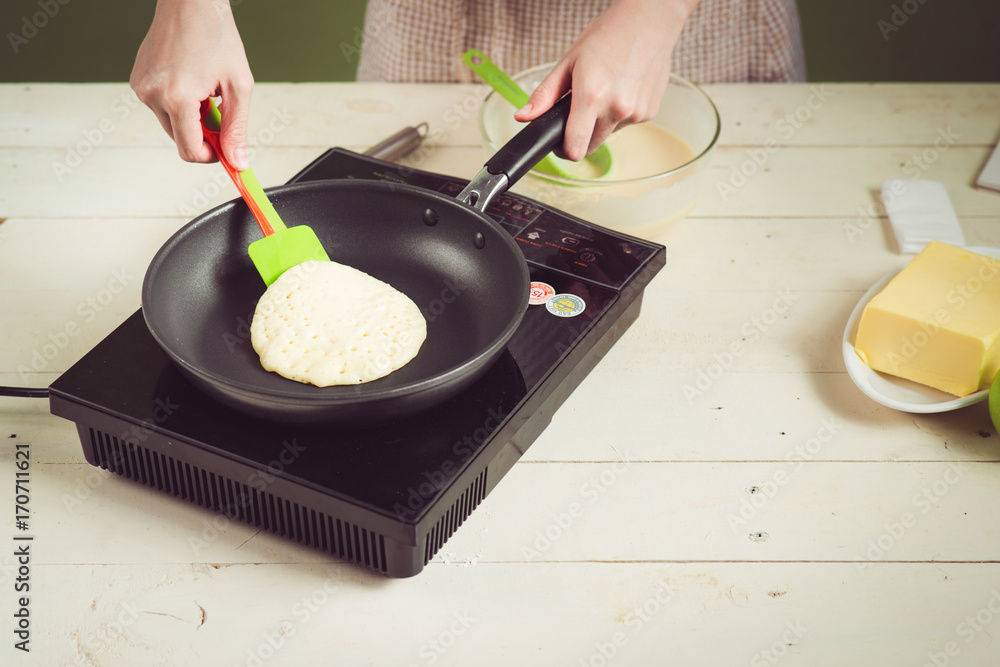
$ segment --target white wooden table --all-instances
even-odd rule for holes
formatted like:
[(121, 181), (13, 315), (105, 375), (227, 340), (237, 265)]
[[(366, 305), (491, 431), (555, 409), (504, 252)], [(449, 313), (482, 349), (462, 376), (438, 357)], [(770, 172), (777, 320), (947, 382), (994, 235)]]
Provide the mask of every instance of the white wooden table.
[[(49, 415), (46, 400), (0, 398), (0, 509), (0, 665), (925, 665), (990, 665), (1000, 663), (1000, 442), (983, 403), (949, 414), (918, 416), (885, 409), (857, 391), (843, 369), (840, 340), (848, 313), (868, 286), (902, 262), (873, 202), (883, 178), (923, 176), (945, 182), (970, 244), (1000, 245), (1000, 196), (971, 186), (1000, 130), (1000, 85), (708, 86), (725, 122), (707, 194), (689, 218), (658, 239), (668, 247), (668, 264), (646, 292), (642, 317), (568, 401), (536, 443), (419, 577), (388, 580), (86, 465), (73, 424)], [(0, 385), (45, 386), (138, 308), (145, 265), (163, 241), (197, 212), (236, 196), (220, 167), (183, 164), (153, 117), (122, 85), (0, 85), (0, 307)], [(404, 126), (427, 121), (436, 132), (419, 167), (470, 178), (482, 163), (474, 115), (477, 87), (446, 85), (331, 84), (257, 86), (250, 116), (255, 171), (265, 186), (282, 183), (329, 145), (363, 149)], [(30, 656), (15, 649), (15, 444), (28, 443), (31, 454)], [(721, 187), (759, 148), (775, 145), (765, 164), (733, 192)], [(555, 529), (573, 502), (584, 508), (568, 527)], [(744, 341), (740, 354), (726, 356), (733, 342)]]

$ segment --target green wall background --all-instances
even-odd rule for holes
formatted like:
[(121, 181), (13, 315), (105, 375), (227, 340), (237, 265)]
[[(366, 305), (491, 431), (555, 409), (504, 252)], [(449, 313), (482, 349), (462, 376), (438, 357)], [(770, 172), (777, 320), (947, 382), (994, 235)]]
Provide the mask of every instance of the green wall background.
[[(809, 79), (816, 81), (1000, 81), (1000, 3), (996, 0), (798, 0), (806, 47)], [(135, 54), (152, 18), (154, 0), (0, 0), (0, 82), (52, 81), (127, 81)], [(323, 1), (319, 0), (231, 0), (256, 81), (341, 81), (354, 79), (366, 0)]]

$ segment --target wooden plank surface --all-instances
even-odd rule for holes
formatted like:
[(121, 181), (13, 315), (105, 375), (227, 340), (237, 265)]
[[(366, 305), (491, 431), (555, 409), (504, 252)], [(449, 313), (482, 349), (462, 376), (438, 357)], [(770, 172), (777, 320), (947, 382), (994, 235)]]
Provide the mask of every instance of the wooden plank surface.
[[(693, 214), (657, 239), (668, 246), (668, 265), (646, 291), (641, 318), (561, 408), (535, 444), (418, 578), (389, 581), (93, 468), (84, 462), (74, 425), (49, 415), (44, 400), (0, 398), (0, 440), (31, 446), (33, 542), (31, 659), (4, 642), (1, 664), (148, 665), (320, 665), (451, 665), (775, 665), (993, 664), (1000, 658), (992, 638), (1000, 605), (1000, 534), (992, 517), (1000, 483), (1000, 442), (984, 403), (941, 415), (911, 415), (884, 408), (862, 396), (844, 372), (840, 340), (846, 318), (868, 286), (901, 264), (874, 195), (884, 178), (912, 177), (917, 156), (934, 157), (918, 175), (946, 183), (969, 243), (1000, 246), (1000, 196), (970, 186), (1000, 131), (1000, 85), (830, 85), (820, 86), (707, 86), (725, 122), (705, 194)], [(182, 164), (150, 113), (131, 102), (125, 85), (0, 85), (0, 351), (0, 385), (46, 386), (138, 307), (141, 276), (160, 243), (195, 214), (236, 196), (216, 166)], [(250, 117), (255, 170), (264, 184), (281, 183), (332, 144), (363, 149), (404, 125), (428, 121), (438, 131), (418, 166), (469, 178), (483, 159), (474, 119), (479, 87), (369, 84), (258, 85)], [(15, 609), (13, 548), (0, 551), (0, 617), (12, 619)], [(733, 192), (722, 186), (772, 138), (779, 148)], [(56, 167), (90, 138), (96, 145), (67, 173)], [(0, 456), (0, 476), (13, 481), (13, 448)], [(925, 156), (942, 132), (954, 141)]]
[[(855, 563), (861, 573), (876, 562), (999, 562), (1000, 530), (978, 530), (991, 521), (995, 509), (981, 501), (993, 495), (1000, 466), (994, 462), (832, 462), (813, 459), (771, 462), (663, 462), (638, 460), (621, 441), (608, 452), (625, 460), (594, 462), (535, 461), (517, 466), (452, 538), (436, 559), (470, 562), (570, 562), (807, 561)], [(223, 516), (216, 516), (179, 499), (79, 463), (37, 464), (32, 474), (38, 564), (120, 564), (321, 562), (330, 558)], [(828, 418), (833, 432), (825, 446), (836, 447), (836, 419)], [(571, 448), (565, 439), (553, 447)], [(962, 537), (975, 531), (976, 539)]]
[[(0, 208), (7, 217), (119, 217), (134, 218), (176, 216), (188, 218), (232, 199), (238, 193), (217, 166), (182, 163), (172, 149), (105, 149), (92, 155), (76, 169), (59, 178), (51, 166), (61, 158), (59, 148), (0, 148), (0, 177), (6, 185), (0, 192)], [(705, 191), (691, 217), (840, 217), (849, 219), (864, 232), (873, 223), (868, 219), (881, 213), (876, 195), (883, 179), (912, 177), (913, 172), (902, 166), (920, 151), (909, 147), (841, 147), (832, 146), (784, 147), (769, 155), (763, 168), (749, 170), (750, 178), (737, 176), (745, 165), (755, 165), (746, 148), (722, 147), (716, 151)], [(957, 214), (963, 218), (997, 215), (996, 194), (969, 187), (989, 154), (986, 147), (952, 147), (918, 175), (945, 183)], [(283, 184), (324, 151), (326, 147), (303, 148), (267, 147), (256, 157), (254, 171), (267, 186)], [(481, 148), (444, 146), (429, 151), (415, 166), (469, 180), (480, 170), (486, 157)], [(523, 184), (516, 184), (513, 191), (524, 192)], [(109, 184), (108, 173), (118, 174)], [(361, 151), (365, 145), (347, 147)]]
[[(7, 217), (189, 217), (234, 198), (238, 193), (218, 166), (182, 163), (172, 149), (105, 149), (93, 152), (78, 168), (60, 176), (51, 167), (61, 159), (59, 148), (0, 148), (0, 175), (6, 187), (0, 191), (0, 208)], [(877, 192), (884, 179), (912, 177), (913, 172), (901, 166), (920, 152), (912, 147), (786, 147), (775, 150), (761, 169), (747, 170), (753, 174), (743, 180), (736, 176), (744, 165), (755, 165), (746, 147), (721, 147), (716, 151), (703, 197), (691, 215), (695, 217), (844, 217), (865, 231), (873, 225), (868, 218), (879, 215)], [(919, 175), (945, 183), (957, 213), (961, 218), (997, 215), (996, 194), (969, 187), (990, 152), (987, 147), (951, 147)], [(326, 149), (319, 147), (262, 147), (253, 167), (260, 181), (270, 186), (284, 183)], [(444, 146), (430, 150), (414, 167), (468, 179), (477, 173), (487, 157), (481, 148)], [(108, 182), (108, 173), (127, 174), (141, 166), (140, 177)], [(364, 144), (346, 146), (356, 150), (367, 148)], [(513, 190), (520, 193), (525, 188), (517, 183)]]
[[(53, 664), (158, 665), (204, 664), (245, 665), (270, 664), (430, 665), (509, 664), (540, 666), (564, 664), (690, 665), (694, 666), (776, 664), (817, 666), (923, 664), (951, 646), (954, 664), (989, 665), (994, 659), (998, 583), (994, 566), (971, 564), (881, 564), (860, 575), (850, 564), (746, 563), (651, 564), (576, 563), (432, 565), (418, 578), (389, 582), (333, 563), (218, 566), (208, 565), (40, 566), (37, 575), (51, 584), (38, 596), (38, 636)], [(77, 615), (58, 613), (65, 606), (81, 607)]]
[[(723, 122), (722, 145), (761, 146), (770, 138), (783, 145), (924, 146), (934, 143), (937, 128), (951, 127), (961, 135), (957, 145), (991, 146), (1000, 136), (995, 110), (1000, 103), (1000, 84), (757, 84), (751, 95), (742, 84), (712, 84), (703, 87), (717, 107)], [(347, 84), (258, 84), (252, 95), (248, 134), (251, 144), (283, 146), (371, 145), (405, 125), (425, 122), (446, 135), (436, 142), (453, 146), (480, 146), (476, 120), (479, 102), (488, 93), (482, 86), (463, 84)], [(140, 104), (125, 84), (80, 84), (73, 91), (73, 113), (67, 113), (66, 88), (59, 84), (0, 84), (0, 97), (6, 110), (0, 122), (0, 146), (56, 147), (70, 150), (101, 132), (100, 146), (129, 147), (168, 147), (172, 145), (152, 114)]]
[[(786, 664), (813, 666), (923, 664), (952, 644), (953, 664), (988, 665), (994, 660), (998, 580), (992, 566), (971, 564), (881, 564), (861, 576), (847, 564), (608, 564), (604, 563), (433, 565), (418, 578), (391, 582), (328, 564), (93, 566), (82, 576), (79, 566), (42, 566), (37, 573), (52, 584), (38, 597), (39, 636), (54, 664), (144, 665), (149, 664), (255, 665), (254, 656), (264, 664), (300, 665), (331, 664), (370, 665), (569, 664), (722, 665)], [(69, 602), (87, 610), (73, 617), (57, 612)], [(602, 652), (614, 660), (601, 663)]]

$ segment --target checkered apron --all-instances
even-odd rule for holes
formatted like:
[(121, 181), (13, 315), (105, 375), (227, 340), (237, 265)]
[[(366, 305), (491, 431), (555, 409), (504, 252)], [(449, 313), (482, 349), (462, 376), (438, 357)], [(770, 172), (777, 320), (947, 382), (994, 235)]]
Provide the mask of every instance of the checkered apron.
[[(362, 81), (436, 82), (473, 82), (475, 76), (461, 61), (461, 54), (471, 48), (479, 48), (504, 70), (513, 73), (543, 63), (557, 61), (592, 19), (609, 7), (613, 0), (368, 0), (358, 79)], [(671, 72), (699, 83), (724, 82), (785, 82), (806, 80), (801, 34), (795, 0), (702, 0), (688, 18), (671, 58)]]

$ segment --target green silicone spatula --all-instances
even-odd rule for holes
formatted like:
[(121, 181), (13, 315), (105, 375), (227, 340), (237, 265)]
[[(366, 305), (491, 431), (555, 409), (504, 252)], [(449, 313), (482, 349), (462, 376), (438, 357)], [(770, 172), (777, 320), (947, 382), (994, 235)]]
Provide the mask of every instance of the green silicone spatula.
[(264, 281), (268, 286), (289, 268), (310, 260), (330, 260), (315, 232), (309, 227), (302, 224), (287, 228), (271, 204), (252, 171), (248, 169), (241, 171), (232, 166), (222, 153), (220, 136), (221, 114), (210, 97), (201, 103), (201, 118), (204, 138), (211, 146), (250, 209), (265, 237), (249, 244), (248, 254)]
[[(464, 62), (494, 90), (518, 110), (529, 102), (530, 95), (480, 51), (476, 49), (471, 49), (462, 55)], [(573, 163), (548, 154), (533, 168), (537, 171), (569, 179), (582, 178), (568, 169)], [(611, 152), (603, 143), (596, 151), (585, 158), (596, 170), (596, 178), (606, 177), (611, 170), (613, 162)]]

